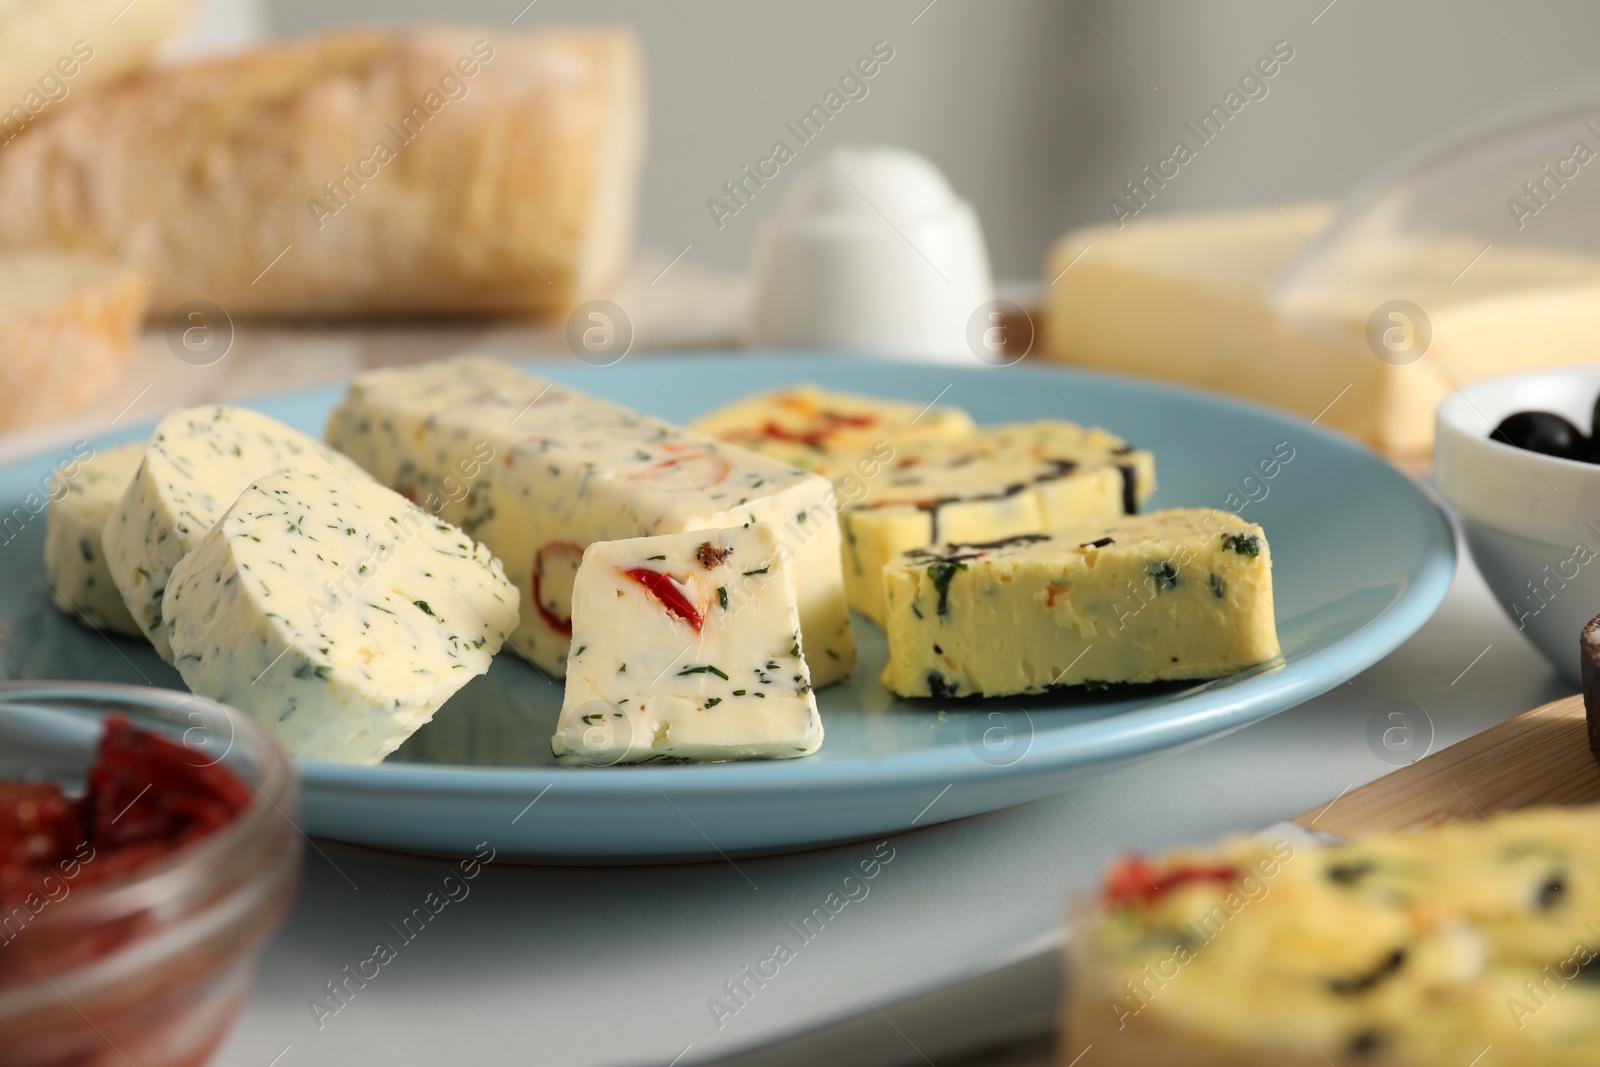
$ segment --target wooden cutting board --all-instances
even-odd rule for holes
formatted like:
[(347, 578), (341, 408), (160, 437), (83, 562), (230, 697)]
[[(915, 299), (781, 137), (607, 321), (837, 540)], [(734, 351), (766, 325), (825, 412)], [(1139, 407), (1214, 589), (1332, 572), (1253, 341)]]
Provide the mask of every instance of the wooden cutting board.
[[(1452, 819), (1481, 819), (1499, 812), (1532, 806), (1600, 803), (1600, 764), (1590, 752), (1582, 697), (1572, 696), (1535, 709), (1344, 794), (1292, 820), (1302, 827), (1354, 838), (1390, 831), (1409, 830)], [(961, 981), (891, 1004), (873, 1005), (824, 1028), (717, 1060), (714, 1067), (779, 1067), (823, 1062), (843, 1065), (872, 1062), (923, 1063), (931, 1053), (944, 1067), (1047, 1067), (1054, 1062), (1055, 1038), (1041, 1035), (1053, 1025), (1060, 999), (1059, 939)]]
[(1449, 820), (1485, 818), (1498, 812), (1547, 805), (1573, 806), (1600, 802), (1600, 764), (1590, 750), (1583, 698), (1577, 694), (1542, 706), (1442, 750), (1343, 795), (1329, 803), (1292, 820), (1300, 826), (1352, 838), (1393, 831), (1416, 829)]

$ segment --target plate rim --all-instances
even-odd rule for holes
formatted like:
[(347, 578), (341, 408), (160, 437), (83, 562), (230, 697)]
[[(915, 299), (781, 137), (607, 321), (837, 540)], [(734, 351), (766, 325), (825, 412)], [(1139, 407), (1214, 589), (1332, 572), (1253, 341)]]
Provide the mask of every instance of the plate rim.
[[(521, 797), (558, 781), (569, 799), (607, 798), (623, 801), (664, 793), (679, 797), (778, 796), (843, 785), (892, 791), (934, 780), (955, 784), (1054, 774), (1131, 759), (1143, 759), (1222, 736), (1287, 711), (1331, 689), (1392, 654), (1438, 611), (1455, 575), (1459, 553), (1449, 511), (1432, 487), (1416, 474), (1394, 464), (1366, 444), (1274, 407), (1218, 391), (1129, 375), (1037, 361), (1030, 366), (966, 367), (873, 357), (855, 353), (790, 350), (686, 350), (644, 356), (651, 367), (722, 361), (778, 364), (788, 360), (860, 364), (907, 371), (914, 368), (972, 377), (1003, 371), (1043, 380), (1100, 382), (1185, 402), (1199, 401), (1248, 414), (1295, 434), (1309, 435), (1348, 459), (1405, 484), (1425, 506), (1427, 533), (1419, 565), (1393, 600), (1356, 631), (1298, 660), (1226, 687), (1163, 695), (1148, 704), (1069, 729), (1038, 731), (1022, 757), (1003, 766), (987, 763), (959, 744), (822, 761), (770, 760), (684, 765), (651, 764), (621, 768), (388, 763), (357, 765), (295, 759), (307, 792), (371, 795), (400, 792), (429, 796)], [(274, 413), (279, 405), (334, 404), (350, 382), (348, 377), (330, 383), (250, 397), (215, 400)], [(569, 368), (536, 357), (507, 360), (533, 374), (564, 381), (568, 374), (585, 379), (595, 368)], [(152, 428), (159, 417), (90, 438), (108, 444), (133, 439)], [(23, 467), (50, 454), (49, 446), (0, 465), (0, 471)], [(1183, 705), (1189, 713), (1173, 716), (1173, 705)], [(996, 707), (974, 698), (971, 708)]]

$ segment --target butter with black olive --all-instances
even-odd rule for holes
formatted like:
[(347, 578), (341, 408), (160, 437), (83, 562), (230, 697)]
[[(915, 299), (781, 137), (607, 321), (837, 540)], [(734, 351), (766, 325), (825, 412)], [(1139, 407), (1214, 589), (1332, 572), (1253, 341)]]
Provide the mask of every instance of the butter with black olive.
[(1494, 816), (1491, 823), (1460, 823), (1357, 843), (1323, 846), (1255, 839), (1116, 864), (1073, 940), (1061, 1062), (1065, 1065), (1088, 1044), (1107, 1061), (1134, 1067), (1357, 1064), (1390, 1067), (1589, 1067), (1600, 1058), (1600, 808), (1535, 810)]
[(995, 696), (1043, 692), (1056, 687), (1217, 678), (1271, 660), (1279, 654), (1274, 615), (1270, 549), (1260, 527), (1224, 510), (1174, 509), (1115, 521), (1083, 524), (1062, 530), (909, 550), (884, 568), (889, 660), (882, 677), (886, 687), (904, 697)]
[(841, 510), (839, 518), (844, 542), (844, 570), (851, 606), (882, 626), (885, 618), (884, 565), (901, 552), (943, 543), (988, 541), (1135, 514), (1155, 488), (1154, 457), (1105, 432), (1058, 420), (988, 426), (964, 438), (902, 444), (865, 485), (859, 496)]

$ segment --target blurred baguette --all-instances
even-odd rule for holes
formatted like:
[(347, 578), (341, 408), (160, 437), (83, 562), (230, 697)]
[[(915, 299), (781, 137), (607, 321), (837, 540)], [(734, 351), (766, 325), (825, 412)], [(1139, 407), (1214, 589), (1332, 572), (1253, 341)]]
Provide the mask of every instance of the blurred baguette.
[(150, 286), (115, 256), (46, 252), (0, 254), (0, 431), (67, 416), (100, 399), (119, 382), (135, 355), (139, 325), (145, 311)]
[(128, 72), (145, 67), (190, 24), (199, 0), (70, 0), (9, 0), (0, 3), (0, 145), (8, 142), (27, 127), (65, 103)]
[(153, 280), (152, 312), (159, 316), (192, 299), (211, 300), (234, 316), (553, 314), (614, 282), (630, 248), (642, 130), (640, 58), (632, 35), (621, 29), (524, 33), (429, 27), (391, 33), (350, 32), (142, 74), (52, 109), (0, 153), (0, 247), (45, 245), (104, 251), (108, 242)]

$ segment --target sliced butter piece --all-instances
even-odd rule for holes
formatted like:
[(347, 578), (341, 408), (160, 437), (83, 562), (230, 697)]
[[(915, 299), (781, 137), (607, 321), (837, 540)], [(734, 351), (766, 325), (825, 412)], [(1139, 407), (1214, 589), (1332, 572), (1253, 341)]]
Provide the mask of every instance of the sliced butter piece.
[(1047, 529), (1133, 514), (1156, 487), (1153, 457), (1100, 430), (1088, 430), (1068, 422), (1042, 421), (987, 427), (961, 439), (903, 444), (840, 515), (847, 586), (852, 606), (881, 626), (884, 622), (883, 567), (900, 552), (946, 542), (984, 542)]
[(171, 574), (162, 606), (176, 666), (193, 692), (239, 708), (266, 724), (297, 758), (374, 764), (392, 752), (473, 677), (483, 673), (517, 622), (517, 595), (497, 561), (470, 537), (368, 479), (350, 480), (328, 470), (272, 473), (252, 483)]
[(143, 635), (112, 579), (102, 546), (102, 530), (109, 515), (121, 498), (146, 452), (144, 441), (97, 451), (79, 463), (73, 476), (62, 479), (62, 494), (48, 505), (43, 559), (45, 572), (52, 589), (52, 603), (65, 614), (95, 629), (139, 637)]
[(751, 396), (697, 418), (694, 424), (703, 432), (835, 480), (864, 475), (874, 459), (881, 460), (897, 443), (960, 438), (975, 431), (971, 416), (957, 407), (882, 398), (825, 390), (809, 383)]
[(850, 677), (855, 655), (840, 569), (835, 497), (825, 478), (528, 374), (508, 364), (481, 358), (462, 359), (369, 372), (356, 378), (330, 419), (327, 437), (384, 483), (462, 527), (498, 555), (522, 596), (522, 622), (509, 643), (547, 673), (564, 675), (572, 631), (570, 602), (573, 576), (585, 547), (596, 542), (770, 521), (786, 545), (797, 571), (801, 620), (818, 686)]
[(247, 409), (226, 405), (214, 405), (172, 411), (155, 426), (143, 460), (107, 519), (102, 536), (108, 569), (134, 621), (165, 661), (172, 662), (172, 650), (163, 624), (162, 600), (172, 569), (191, 551), (252, 481), (266, 474), (287, 469), (334, 472), (347, 481), (370, 481), (360, 467), (291, 427)]
[(573, 603), (574, 651), (569, 658), (564, 703), (551, 749), (562, 762), (606, 765), (662, 759), (698, 761), (796, 757), (814, 753), (824, 738), (801, 636), (793, 568), (772, 526), (757, 523), (744, 527), (594, 543), (586, 549), (575, 580)]
[(1279, 654), (1274, 618), (1269, 549), (1261, 528), (1223, 510), (1175, 509), (1133, 518), (983, 544), (949, 544), (905, 553), (885, 569), (890, 657), (882, 682), (897, 695), (912, 697), (992, 696), (1044, 692), (1056, 686), (1217, 678), (1270, 660)]

